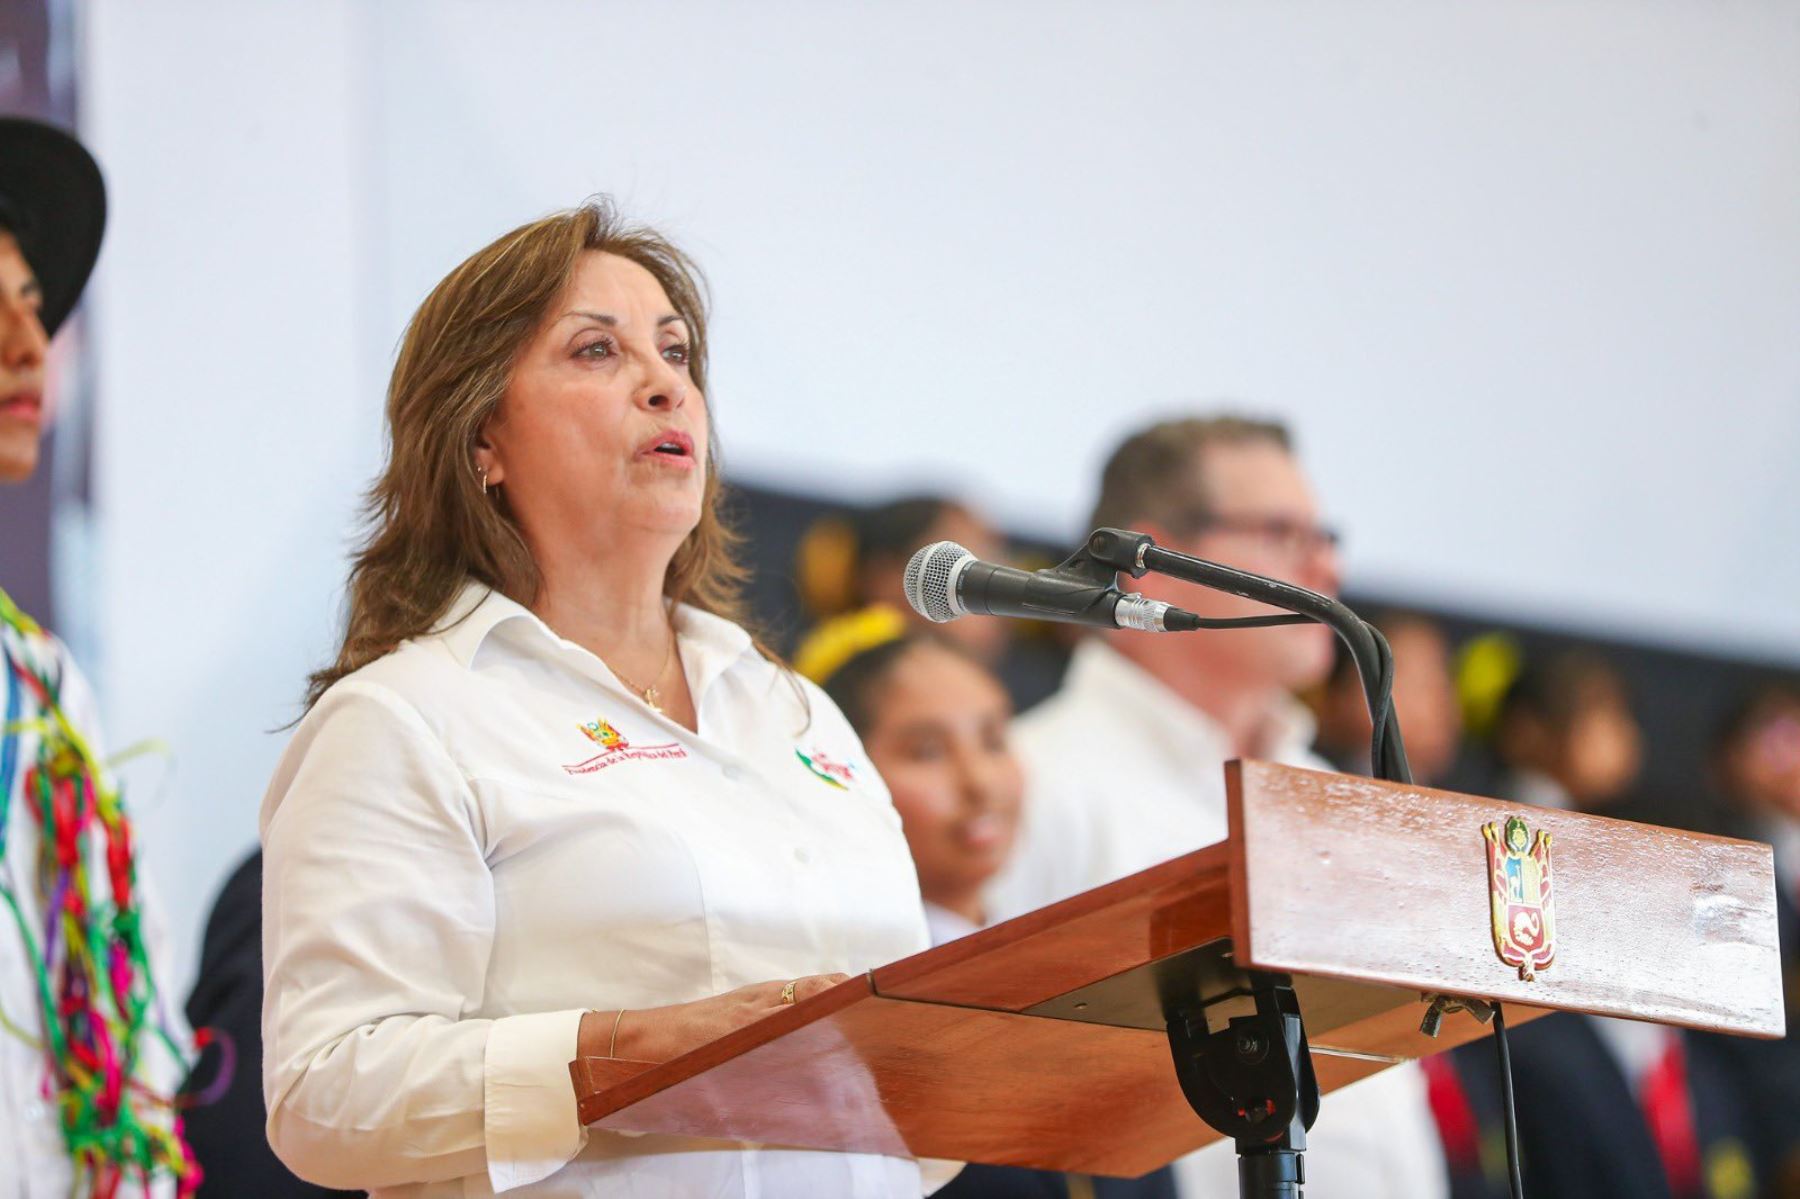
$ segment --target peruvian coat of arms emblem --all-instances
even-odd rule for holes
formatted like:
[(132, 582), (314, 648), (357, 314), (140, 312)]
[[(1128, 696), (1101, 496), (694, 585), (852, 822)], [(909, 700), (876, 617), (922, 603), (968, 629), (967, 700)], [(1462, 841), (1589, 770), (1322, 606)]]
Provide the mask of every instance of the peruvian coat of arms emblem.
[(1521, 979), (1528, 981), (1551, 964), (1555, 953), (1555, 932), (1552, 886), (1550, 833), (1539, 829), (1534, 841), (1524, 819), (1516, 816), (1484, 825), (1481, 830), (1487, 845), (1493, 939), (1501, 961), (1518, 969)]

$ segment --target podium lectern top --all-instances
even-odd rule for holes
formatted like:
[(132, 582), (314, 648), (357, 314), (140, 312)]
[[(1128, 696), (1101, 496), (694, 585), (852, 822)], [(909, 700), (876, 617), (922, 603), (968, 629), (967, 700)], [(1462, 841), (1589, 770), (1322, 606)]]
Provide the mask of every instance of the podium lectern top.
[[(1219, 1137), (1191, 1111), (1175, 1079), (1164, 1023), (1172, 1010), (1210, 1005), (1229, 1013), (1247, 968), (1293, 974), (1322, 1090), (1331, 1090), (1396, 1062), (1444, 1050), (1486, 1031), (1464, 1014), (1447, 1017), (1436, 1040), (1419, 1032), (1428, 992), (1503, 999), (1512, 1024), (1557, 1007), (1771, 1037), (1783, 1032), (1771, 851), (1763, 845), (1249, 761), (1227, 766), (1232, 835), (1225, 841), (874, 971), (661, 1065), (586, 1058), (571, 1064), (583, 1122), (618, 1130), (672, 1133), (776, 1145), (932, 1157), (1126, 1176), (1142, 1174)], [(1494, 849), (1520, 820), (1515, 853)]]

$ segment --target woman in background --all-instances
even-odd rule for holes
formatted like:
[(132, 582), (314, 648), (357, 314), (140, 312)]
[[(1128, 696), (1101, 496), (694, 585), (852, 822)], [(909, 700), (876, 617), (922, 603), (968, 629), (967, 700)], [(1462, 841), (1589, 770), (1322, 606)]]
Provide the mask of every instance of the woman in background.
[[(860, 636), (846, 639), (843, 657), (821, 663), (824, 687), (862, 739), (870, 759), (888, 786), (916, 866), (934, 944), (972, 933), (987, 923), (981, 899), (982, 888), (1005, 862), (1014, 845), (1023, 794), (1023, 773), (1007, 742), (1013, 706), (996, 678), (963, 650), (927, 633), (902, 632), (875, 610), (859, 620)], [(1173, 1175), (1165, 1169), (1136, 1180), (1093, 1178), (1017, 1168), (971, 1165), (938, 1195), (950, 1199), (1174, 1199)]]

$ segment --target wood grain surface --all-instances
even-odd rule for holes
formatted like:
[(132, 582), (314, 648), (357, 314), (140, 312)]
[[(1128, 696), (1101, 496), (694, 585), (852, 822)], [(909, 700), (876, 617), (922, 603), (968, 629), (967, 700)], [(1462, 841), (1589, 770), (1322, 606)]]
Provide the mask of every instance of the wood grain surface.
[[(1144, 1173), (1218, 1136), (1190, 1111), (1177, 1086), (1163, 1035), (872, 996), (864, 979), (865, 998), (593, 1122), (599, 1127), (720, 1137), (757, 1143), (975, 1161), (1128, 1176)], [(626, 1085), (652, 1081), (654, 1071)]]
[[(868, 996), (621, 1108), (605, 1109), (655, 1079), (646, 1073), (583, 1108), (584, 1121), (606, 1128), (725, 1138), (748, 1142), (1017, 1165), (1127, 1177), (1142, 1174), (1219, 1137), (1190, 1110), (1176, 1083), (1164, 1034)], [(1381, 1062), (1319, 1056), (1321, 1088), (1333, 1089), (1383, 1068)]]
[[(1241, 960), (1258, 968), (1354, 979), (1766, 1037), (1784, 1034), (1771, 850), (1756, 843), (1258, 762), (1228, 764), (1235, 940)], [(1483, 824), (1516, 815), (1551, 834), (1556, 953), (1553, 963), (1529, 982), (1500, 960), (1493, 945)]]
[(885, 996), (1021, 1011), (1114, 974), (1231, 935), (1228, 846), (1221, 842), (873, 971), (875, 991)]

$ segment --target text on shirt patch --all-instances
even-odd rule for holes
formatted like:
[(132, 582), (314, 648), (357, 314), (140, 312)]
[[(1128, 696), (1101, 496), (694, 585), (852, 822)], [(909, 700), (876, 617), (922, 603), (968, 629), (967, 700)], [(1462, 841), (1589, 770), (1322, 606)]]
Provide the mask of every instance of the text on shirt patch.
[(835, 760), (816, 748), (810, 755), (796, 747), (796, 757), (817, 777), (828, 784), (840, 790), (847, 789), (854, 781), (854, 770), (852, 766)]
[(628, 739), (604, 718), (578, 725), (583, 735), (602, 749), (600, 753), (582, 762), (564, 765), (563, 769), (570, 774), (584, 774), (596, 772), (625, 761), (682, 759), (687, 757), (687, 751), (676, 742), (645, 746), (633, 746)]

